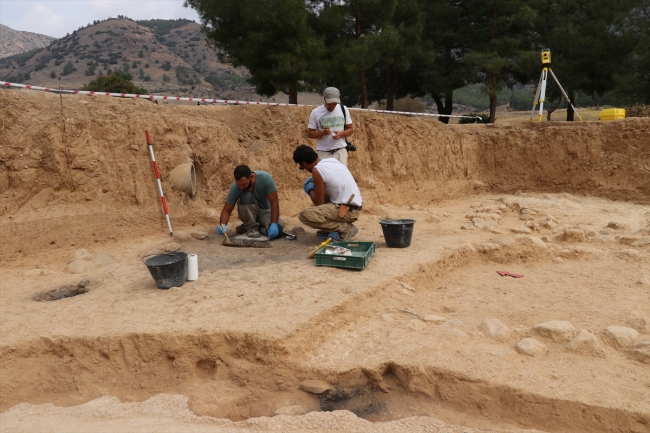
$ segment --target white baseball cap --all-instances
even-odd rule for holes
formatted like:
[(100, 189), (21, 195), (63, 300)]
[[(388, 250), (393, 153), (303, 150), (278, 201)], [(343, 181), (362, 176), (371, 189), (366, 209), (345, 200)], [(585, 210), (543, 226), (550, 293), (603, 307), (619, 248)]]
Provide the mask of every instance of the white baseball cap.
[(324, 94), (325, 102), (329, 104), (330, 103), (337, 102), (335, 103), (340, 103), (340, 93), (338, 89), (334, 87), (329, 87), (324, 90)]

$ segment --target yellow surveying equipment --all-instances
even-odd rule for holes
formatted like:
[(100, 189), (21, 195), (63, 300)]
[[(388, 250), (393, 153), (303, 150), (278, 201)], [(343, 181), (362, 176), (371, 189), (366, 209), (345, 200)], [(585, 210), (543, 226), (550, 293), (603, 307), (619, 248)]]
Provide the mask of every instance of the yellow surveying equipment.
[(567, 102), (572, 108), (581, 122), (583, 118), (580, 116), (575, 108), (553, 72), (550, 67), (551, 59), (551, 53), (550, 49), (542, 49), (541, 55), (542, 65), (548, 65), (543, 67), (542, 72), (536, 92), (529, 120), (532, 122), (533, 116), (535, 111), (535, 107), (539, 104), (538, 121), (541, 122), (543, 114), (543, 107), (545, 100), (545, 94), (548, 75), (549, 72), (558, 86)]

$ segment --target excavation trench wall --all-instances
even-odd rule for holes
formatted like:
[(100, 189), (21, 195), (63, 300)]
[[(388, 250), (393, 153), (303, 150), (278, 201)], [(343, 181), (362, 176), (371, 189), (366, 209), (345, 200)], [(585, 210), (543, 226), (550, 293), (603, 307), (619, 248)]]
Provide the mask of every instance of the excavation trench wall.
[[(78, 96), (62, 96), (30, 91), (0, 89), (0, 114), (3, 124), (0, 134), (0, 221), (3, 237), (0, 259), (5, 260), (27, 255), (46, 245), (62, 246), (73, 237), (78, 243), (103, 242), (166, 229), (144, 132), (150, 130), (172, 218), (177, 224), (204, 220), (207, 208), (220, 209), (232, 178), (232, 168), (241, 163), (272, 173), (279, 187), (282, 214), (293, 216), (309, 202), (300, 189), (305, 176), (292, 161), (292, 151), (299, 143), (311, 143), (304, 131), (310, 108), (239, 106), (220, 107), (156, 105), (150, 101)], [(650, 201), (650, 118), (636, 118), (606, 123), (494, 125), (468, 125), (448, 126), (434, 120), (382, 114), (354, 112), (356, 153), (351, 154), (349, 166), (359, 182), (366, 204), (424, 204), (486, 190), (510, 192), (525, 190), (562, 191), (644, 202)], [(169, 171), (189, 159), (195, 163), (199, 190), (194, 198), (173, 190), (168, 181)], [(87, 215), (80, 224), (69, 225), (70, 215)]]

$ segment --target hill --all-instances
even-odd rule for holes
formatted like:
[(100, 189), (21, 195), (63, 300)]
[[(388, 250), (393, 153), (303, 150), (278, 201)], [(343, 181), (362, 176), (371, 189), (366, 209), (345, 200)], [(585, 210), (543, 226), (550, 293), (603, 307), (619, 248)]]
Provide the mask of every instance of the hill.
[(196, 96), (207, 96), (232, 99), (248, 97), (254, 98), (254, 91), (246, 82), (247, 71), (241, 67), (237, 69), (220, 62), (214, 49), (210, 48), (197, 23), (187, 20), (157, 20), (135, 21), (125, 18), (115, 19), (111, 18), (80, 29), (65, 37), (51, 41), (47, 47), (30, 52), (0, 59), (0, 78), (4, 80), (50, 87), (79, 88), (100, 75), (106, 75), (116, 70), (121, 70), (132, 75), (134, 83), (152, 93), (167, 93)]
[(4, 25), (0, 24), (0, 58), (4, 58), (43, 48), (49, 45), (55, 38), (48, 36), (31, 32), (14, 30)]

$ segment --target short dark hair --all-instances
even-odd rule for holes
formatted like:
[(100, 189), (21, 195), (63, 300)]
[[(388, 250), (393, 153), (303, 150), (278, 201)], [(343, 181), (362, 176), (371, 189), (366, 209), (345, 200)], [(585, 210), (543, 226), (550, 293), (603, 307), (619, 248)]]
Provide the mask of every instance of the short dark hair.
[(250, 168), (246, 165), (238, 165), (234, 170), (234, 176), (235, 180), (239, 180), (244, 177), (249, 178), (251, 177), (252, 172)]
[(298, 164), (303, 163), (310, 164), (314, 162), (318, 158), (318, 154), (310, 147), (304, 144), (301, 144), (294, 150), (293, 157), (294, 162)]

